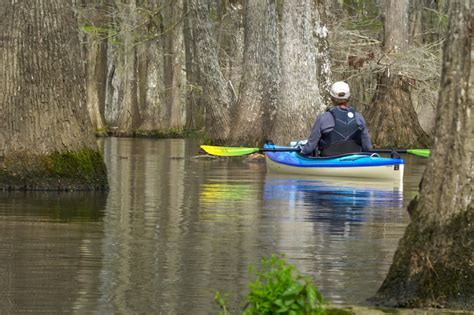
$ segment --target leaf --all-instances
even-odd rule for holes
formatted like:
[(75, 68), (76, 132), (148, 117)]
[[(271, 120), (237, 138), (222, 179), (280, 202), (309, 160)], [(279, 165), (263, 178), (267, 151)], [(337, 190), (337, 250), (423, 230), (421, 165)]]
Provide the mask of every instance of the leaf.
[(278, 306), (283, 306), (284, 305), (282, 300), (280, 299), (278, 299), (273, 302), (273, 303)]
[(275, 312), (279, 313), (284, 313), (288, 312), (289, 308), (288, 306), (283, 306), (285, 307), (282, 307)]
[(289, 306), (295, 302), (295, 300), (294, 299), (290, 299), (285, 301), (284, 300), (284, 305)]
[(305, 300), (304, 296), (299, 296), (296, 301), (299, 305), (304, 307), (306, 303), (305, 304)]
[(303, 288), (303, 286), (301, 284), (297, 283), (295, 283), (285, 291), (282, 295), (283, 296), (296, 295), (300, 293)]

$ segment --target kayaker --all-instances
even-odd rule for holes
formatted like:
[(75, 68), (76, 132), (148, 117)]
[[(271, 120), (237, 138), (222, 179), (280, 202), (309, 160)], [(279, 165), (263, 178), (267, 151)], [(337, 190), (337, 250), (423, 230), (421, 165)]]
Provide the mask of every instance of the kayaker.
[(372, 146), (365, 120), (362, 115), (349, 106), (350, 90), (349, 85), (341, 80), (331, 85), (330, 93), (333, 106), (317, 117), (307, 142), (302, 148), (300, 153), (304, 155), (325, 156), (333, 156), (348, 153), (368, 151)]

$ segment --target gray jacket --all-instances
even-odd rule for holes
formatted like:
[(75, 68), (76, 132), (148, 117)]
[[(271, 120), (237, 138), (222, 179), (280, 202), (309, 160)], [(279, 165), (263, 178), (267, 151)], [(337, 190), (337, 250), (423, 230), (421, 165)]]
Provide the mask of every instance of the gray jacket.
[[(335, 125), (334, 116), (328, 111), (318, 116), (314, 124), (308, 141), (304, 146), (301, 152), (302, 154), (309, 155), (318, 150), (318, 145), (322, 134), (332, 131)], [(358, 124), (363, 128), (361, 134), (361, 138), (362, 150), (365, 151), (372, 149), (372, 145), (366, 124), (365, 120), (361, 114), (357, 112), (355, 112), (356, 119)]]

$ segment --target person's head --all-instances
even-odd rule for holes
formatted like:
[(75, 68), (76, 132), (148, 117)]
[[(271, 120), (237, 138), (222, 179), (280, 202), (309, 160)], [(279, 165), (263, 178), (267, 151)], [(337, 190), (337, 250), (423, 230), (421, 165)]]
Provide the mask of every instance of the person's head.
[(350, 89), (348, 84), (342, 81), (338, 81), (338, 82), (333, 83), (330, 89), (330, 93), (331, 97), (332, 100), (335, 105), (343, 105), (347, 104), (350, 97)]

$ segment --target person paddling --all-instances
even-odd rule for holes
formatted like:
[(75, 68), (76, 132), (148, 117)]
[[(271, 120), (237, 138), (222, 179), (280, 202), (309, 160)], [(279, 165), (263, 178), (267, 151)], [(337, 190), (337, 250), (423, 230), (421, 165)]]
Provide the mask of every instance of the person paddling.
[(365, 120), (362, 115), (349, 106), (350, 90), (348, 84), (342, 81), (333, 83), (330, 89), (330, 93), (333, 106), (317, 117), (307, 142), (303, 147), (300, 154), (304, 155), (325, 156), (331, 156), (349, 153), (368, 151), (372, 149), (372, 146)]

